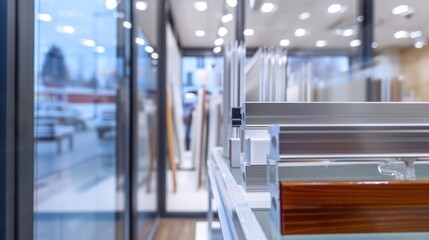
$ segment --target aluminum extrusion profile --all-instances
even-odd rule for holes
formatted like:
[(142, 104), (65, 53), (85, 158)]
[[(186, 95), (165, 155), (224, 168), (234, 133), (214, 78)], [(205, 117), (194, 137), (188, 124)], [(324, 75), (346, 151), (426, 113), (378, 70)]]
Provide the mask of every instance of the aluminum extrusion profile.
[(413, 103), (373, 102), (351, 103), (303, 102), (298, 103), (274, 102), (269, 103), (253, 102), (245, 102), (242, 107), (242, 119), (241, 128), (244, 129), (258, 127), (266, 127), (270, 125), (278, 124), (282, 125), (287, 124), (331, 124), (335, 125), (346, 124), (372, 124), (376, 125), (383, 124), (392, 124), (415, 125), (429, 124), (429, 104), (425, 103)]
[(296, 125), (278, 126), (270, 127), (270, 158), (282, 161), (292, 161), (300, 159), (327, 159), (386, 158), (425, 158), (429, 157), (429, 125), (425, 124), (411, 125), (405, 125), (401, 124), (373, 125), (368, 124), (360, 125)]

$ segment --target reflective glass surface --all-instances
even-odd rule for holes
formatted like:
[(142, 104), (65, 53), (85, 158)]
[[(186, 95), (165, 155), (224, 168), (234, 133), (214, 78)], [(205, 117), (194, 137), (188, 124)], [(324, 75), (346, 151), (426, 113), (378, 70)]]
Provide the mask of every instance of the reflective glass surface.
[(137, 120), (134, 131), (137, 135), (135, 139), (136, 152), (135, 166), (137, 166), (136, 173), (137, 178), (136, 187), (133, 191), (137, 191), (136, 197), (137, 205), (137, 234), (140, 239), (147, 239), (149, 233), (153, 225), (157, 207), (157, 168), (158, 154), (157, 141), (160, 136), (157, 134), (158, 122), (158, 100), (157, 79), (159, 52), (157, 38), (157, 7), (158, 1), (152, 0), (150, 1), (134, 1), (135, 25), (134, 51), (135, 57), (135, 78), (134, 80), (136, 97), (133, 110)]
[(128, 80), (126, 70), (127, 49), (126, 38), (131, 24), (125, 11), (125, 3), (114, 0), (79, 0), (75, 1), (59, 0), (36, 1), (35, 43), (36, 73), (34, 93), (35, 98), (34, 115), (35, 177), (35, 239), (77, 239), (85, 240), (104, 239), (122, 239), (124, 231), (124, 209), (126, 183), (124, 173), (125, 166), (124, 145), (120, 144), (126, 137), (125, 127), (127, 120), (121, 113), (127, 108), (126, 102), (120, 100), (127, 96), (124, 85)]

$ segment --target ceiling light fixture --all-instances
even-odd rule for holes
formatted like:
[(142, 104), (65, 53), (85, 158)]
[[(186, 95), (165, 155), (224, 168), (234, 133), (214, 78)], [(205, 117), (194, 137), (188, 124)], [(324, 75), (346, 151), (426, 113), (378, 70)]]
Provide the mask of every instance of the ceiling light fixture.
[(131, 29), (132, 27), (132, 26), (131, 22), (128, 21), (124, 21), (122, 25), (123, 25), (124, 28)]
[(237, 0), (226, 0), (227, 5), (232, 8), (236, 7), (237, 5)]
[(227, 28), (223, 27), (220, 27), (218, 30), (218, 35), (222, 37), (226, 35), (228, 32)]
[(90, 39), (82, 39), (81, 42), (81, 44), (85, 46), (92, 47), (96, 46), (96, 44), (94, 40)]
[(223, 44), (224, 42), (223, 38), (218, 38), (214, 41), (214, 45), (217, 46), (219, 46)]
[(277, 5), (273, 3), (269, 2), (265, 2), (265, 4), (264, 2), (260, 8), (260, 11), (264, 13), (272, 13), (276, 11), (277, 7)]
[(105, 52), (105, 48), (101, 46), (96, 46), (94, 49), (95, 52), (100, 53), (104, 53)]
[(300, 28), (300, 29), (295, 30), (295, 36), (300, 37), (304, 36), (305, 34), (306, 36), (307, 31), (304, 29)]
[(409, 34), (410, 38), (414, 38), (412, 39), (417, 38), (418, 38), (422, 36), (422, 32), (420, 31), (414, 31)]
[(119, 4), (119, 0), (105, 0), (104, 2), (105, 6), (108, 10), (112, 10), (116, 8)]
[(135, 42), (139, 45), (144, 45), (145, 44), (145, 40), (143, 38), (139, 37), (137, 37), (136, 39), (135, 37)]
[(208, 7), (207, 4), (207, 2), (203, 1), (196, 1), (195, 0), (194, 5), (195, 10), (200, 11), (198, 12), (206, 11)]
[(52, 16), (48, 14), (44, 13), (39, 13), (38, 16), (38, 18), (40, 21), (49, 22), (52, 20)]
[(345, 29), (342, 33), (342, 36), (347, 37), (349, 37), (353, 35), (354, 34), (354, 30), (350, 28), (349, 29)]
[(422, 40), (418, 41), (414, 44), (415, 48), (419, 48), (419, 49), (424, 47), (426, 45), (426, 41)]
[(392, 9), (392, 14), (397, 15), (403, 15), (409, 13), (413, 11), (414, 10), (407, 5), (400, 5)]
[(361, 41), (358, 39), (354, 39), (356, 40), (352, 40), (349, 45), (351, 46), (349, 47), (357, 47), (361, 45)]
[(281, 40), (280, 40), (279, 44), (281, 45), (279, 46), (286, 47), (290, 45), (290, 41), (287, 39), (283, 39)]
[(75, 28), (72, 26), (68, 25), (64, 25), (64, 27), (63, 25), (61, 29), (62, 31), (62, 32), (66, 33), (71, 34), (75, 32)]
[(333, 4), (329, 6), (327, 11), (329, 12), (327, 13), (334, 14), (339, 13), (343, 10), (343, 6), (340, 4)]
[(195, 31), (195, 36), (200, 37), (204, 37), (205, 35), (205, 31), (203, 30), (199, 30)]
[(153, 53), (154, 51), (153, 47), (149, 46), (146, 46), (145, 49), (145, 51), (149, 53)]
[(325, 47), (327, 44), (328, 43), (324, 40), (320, 40), (316, 42), (316, 46), (319, 47)]
[(140, 11), (145, 11), (148, 7), (148, 3), (145, 1), (137, 1), (135, 4), (136, 9)]
[(371, 48), (375, 48), (374, 49), (378, 47), (378, 43), (376, 42), (372, 42), (371, 46), (373, 47)]
[(223, 16), (222, 16), (221, 20), (224, 24), (225, 23), (229, 22), (233, 20), (233, 15), (231, 14), (227, 14)]
[(158, 53), (154, 52), (151, 54), (151, 57), (154, 59), (158, 59), (159, 57)]
[(252, 29), (245, 29), (243, 33), (244, 33), (245, 36), (253, 36), (254, 34), (254, 30)]
[(409, 33), (406, 31), (400, 30), (402, 31), (399, 31), (395, 32), (394, 37), (394, 38), (398, 39), (402, 39), (407, 38), (409, 37)]
[(214, 48), (213, 51), (215, 54), (220, 53), (222, 49), (220, 46), (218, 46)]
[(308, 12), (304, 12), (300, 14), (299, 17), (300, 20), (305, 20), (310, 18), (311, 14)]

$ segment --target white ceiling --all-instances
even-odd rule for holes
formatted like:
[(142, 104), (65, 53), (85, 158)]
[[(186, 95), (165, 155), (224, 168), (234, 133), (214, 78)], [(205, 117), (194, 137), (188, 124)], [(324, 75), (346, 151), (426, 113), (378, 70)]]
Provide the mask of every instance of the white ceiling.
[[(334, 31), (336, 26), (343, 24), (352, 25), (357, 16), (357, 0), (265, 0), (277, 4), (279, 8), (273, 13), (264, 13), (249, 8), (249, 1), (246, 1), (246, 27), (254, 29), (256, 33), (250, 37), (245, 37), (248, 47), (257, 47), (265, 45), (278, 46), (280, 39), (290, 39), (290, 48), (315, 48), (315, 42), (319, 40), (326, 40), (328, 44), (326, 48), (350, 49), (349, 42), (357, 37), (356, 35), (348, 37), (337, 36)], [(396, 39), (392, 37), (396, 31), (403, 30), (410, 31), (421, 30), (424, 36), (429, 36), (429, 15), (425, 12), (429, 5), (429, 0), (375, 0), (375, 39), (380, 49), (388, 47), (405, 47), (414, 44), (414, 39)], [(214, 47), (214, 41), (217, 37), (217, 31), (221, 24), (220, 18), (226, 13), (234, 13), (235, 9), (228, 7), (224, 0), (206, 0), (209, 8), (204, 12), (197, 12), (193, 6), (193, 0), (172, 0), (172, 13), (182, 46), (195, 48), (202, 47)], [(415, 12), (410, 20), (400, 16), (395, 16), (391, 14), (392, 9), (401, 4), (407, 4), (415, 8)], [(346, 11), (340, 14), (328, 14), (327, 9), (332, 3), (339, 3), (346, 6)], [(233, 21), (225, 25), (229, 32), (225, 38), (226, 42), (230, 42), (234, 37)], [(304, 28), (308, 30), (308, 35), (301, 37), (293, 36), (296, 28)], [(311, 17), (306, 20), (299, 20), (298, 15), (304, 11), (311, 12)], [(206, 36), (200, 37), (195, 36), (195, 30), (206, 30)]]

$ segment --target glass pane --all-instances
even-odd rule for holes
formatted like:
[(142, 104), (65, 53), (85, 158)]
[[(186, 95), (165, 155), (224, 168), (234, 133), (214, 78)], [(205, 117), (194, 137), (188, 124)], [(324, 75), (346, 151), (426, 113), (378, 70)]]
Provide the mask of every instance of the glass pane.
[[(210, 146), (215, 146), (217, 140), (210, 131), (216, 132), (216, 130), (208, 130), (215, 121), (209, 122), (220, 105), (220, 94), (221, 76), (223, 69), (223, 58), (211, 56), (221, 56), (222, 46), (232, 43), (234, 39), (235, 4), (231, 7), (224, 1), (202, 1), (176, 0), (171, 2), (171, 13), (174, 25), (167, 24), (166, 40), (167, 48), (167, 130), (169, 124), (173, 130), (166, 137), (167, 141), (166, 198), (166, 211), (171, 212), (204, 212), (208, 209), (206, 182), (206, 161)], [(186, 57), (182, 55), (184, 49), (198, 52), (201, 48), (208, 49), (204, 52), (207, 57)], [(210, 104), (216, 97), (218, 105)], [(203, 104), (207, 106), (207, 110), (203, 108)]]
[(34, 117), (35, 121), (35, 239), (76, 239), (85, 240), (104, 239), (121, 239), (123, 231), (124, 195), (124, 158), (116, 158), (122, 154), (117, 139), (123, 135), (124, 128), (118, 128), (119, 114), (126, 106), (118, 102), (123, 91), (118, 91), (125, 78), (125, 55), (124, 36), (130, 25), (126, 20), (123, 1), (119, 6), (117, 0), (78, 0), (74, 1), (59, 0), (36, 1), (36, 52), (35, 107)]
[(392, 101), (406, 101), (427, 102), (429, 99), (427, 92), (429, 90), (427, 66), (427, 62), (429, 58), (429, 48), (427, 45), (427, 39), (429, 35), (429, 30), (426, 24), (429, 18), (425, 10), (429, 5), (428, 1), (411, 0), (397, 1), (390, 1), (374, 0), (374, 18), (376, 23), (374, 29), (375, 44), (373, 46), (378, 60), (384, 63), (390, 74), (388, 77), (388, 82), (390, 97)]
[(157, 134), (158, 122), (157, 118), (158, 114), (157, 66), (159, 57), (157, 39), (157, 24), (158, 0), (142, 1), (139, 0), (134, 2), (136, 17), (134, 25), (136, 26), (136, 35), (134, 41), (136, 52), (136, 79), (134, 79), (137, 89), (137, 97), (134, 111), (137, 111), (137, 129), (134, 131), (138, 133), (136, 146), (137, 150), (137, 189), (138, 233), (139, 239), (147, 239), (149, 233), (153, 225), (157, 210), (157, 163), (158, 159), (157, 150), (157, 141), (160, 136)]

